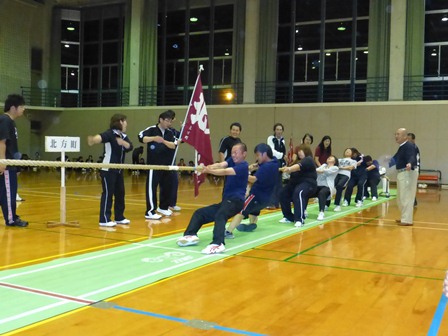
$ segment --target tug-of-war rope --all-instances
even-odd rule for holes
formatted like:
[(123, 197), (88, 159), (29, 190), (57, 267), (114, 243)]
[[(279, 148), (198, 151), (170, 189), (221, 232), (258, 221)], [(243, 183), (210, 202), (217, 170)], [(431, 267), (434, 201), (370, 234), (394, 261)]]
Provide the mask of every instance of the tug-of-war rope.
[(49, 167), (80, 168), (102, 168), (121, 169), (144, 170), (161, 170), (184, 171), (202, 171), (201, 166), (196, 167), (186, 166), (159, 165), (127, 164), (111, 164), (103, 163), (81, 162), (73, 162), (67, 161), (63, 162), (59, 161), (52, 161), (30, 160), (12, 160), (0, 159), (0, 165), (15, 166)]

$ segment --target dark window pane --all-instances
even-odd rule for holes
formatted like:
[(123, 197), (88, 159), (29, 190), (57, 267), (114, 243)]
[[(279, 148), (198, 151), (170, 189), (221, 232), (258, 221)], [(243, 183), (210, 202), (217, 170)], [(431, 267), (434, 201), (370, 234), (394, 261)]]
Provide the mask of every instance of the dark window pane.
[(102, 84), (101, 88), (104, 89), (109, 89), (110, 87), (110, 67), (103, 67), (102, 70)]
[(367, 79), (367, 70), (368, 56), (367, 51), (357, 51), (356, 55), (356, 79), (362, 80), (363, 79)]
[[(79, 42), (79, 23), (78, 21), (74, 21), (62, 20), (61, 23), (61, 41), (66, 41)], [(70, 30), (66, 29), (69, 28)]]
[(232, 29), (233, 27), (233, 5), (227, 5), (223, 6), (217, 6), (215, 9), (215, 17), (214, 28), (215, 30), (222, 29)]
[[(331, 0), (327, 0), (326, 3), (326, 19), (332, 19), (351, 18), (352, 16), (352, 1), (350, 0), (339, 1)], [(316, 0), (316, 6), (320, 5), (319, 1)]]
[(207, 31), (211, 30), (210, 29), (210, 8), (198, 8), (194, 9), (191, 9), (190, 14), (189, 22), (190, 26), (190, 32)]
[(316, 0), (296, 0), (296, 22), (316, 21), (321, 19), (321, 10), (320, 1)]
[(337, 53), (333, 52), (327, 52), (325, 55), (325, 63), (324, 80), (327, 81), (333, 81), (337, 79), (336, 76), (336, 69)]
[(79, 63), (79, 47), (78, 45), (68, 44), (62, 44), (61, 47), (61, 64), (67, 64), (78, 65)]
[(341, 23), (337, 22), (333, 22), (331, 23), (326, 23), (325, 36), (325, 49), (347, 48), (351, 48), (352, 34), (352, 22), (345, 22)]
[(110, 43), (104, 43), (103, 46), (103, 64), (112, 63), (118, 63), (119, 45), (120, 44), (116, 42), (112, 42)]
[(207, 57), (208, 57), (209, 53), (209, 34), (201, 34), (199, 35), (190, 35), (190, 58)]
[(112, 66), (110, 69), (110, 88), (113, 89), (117, 89), (118, 87), (119, 80), (118, 75), (118, 66)]
[(177, 86), (186, 84), (185, 83), (184, 78), (185, 66), (185, 62), (177, 62), (176, 64), (175, 62), (174, 73), (174, 85), (178, 85)]
[(84, 46), (84, 50), (83, 61), (84, 65), (92, 65), (97, 64), (99, 63), (99, 59), (98, 54), (99, 56), (98, 44), (87, 44)]
[[(166, 73), (165, 71), (166, 79), (166, 85), (171, 86), (169, 85), (174, 85), (175, 71), (175, 63), (169, 62), (167, 62), (166, 65)], [(159, 77), (160, 79), (162, 78), (160, 77)]]
[(173, 12), (168, 12), (166, 18), (166, 28), (167, 34), (171, 34), (184, 33), (185, 31), (185, 11), (171, 11)]
[(289, 80), (289, 74), (290, 70), (289, 65), (289, 55), (279, 55), (277, 59), (277, 81), (284, 82)]
[(349, 80), (350, 76), (351, 52), (347, 51), (348, 52), (339, 52), (338, 55), (338, 80)]
[(61, 90), (67, 90), (67, 77), (68, 69), (65, 67), (61, 67)]
[(223, 84), (231, 84), (232, 82), (232, 76), (231, 78), (232, 70), (232, 60), (224, 60), (224, 67), (223, 80)]
[(296, 103), (306, 103), (317, 102), (318, 94), (318, 88), (317, 84), (312, 86), (308, 85), (306, 86), (298, 86), (294, 87), (294, 93), (293, 102)]
[(296, 33), (295, 41), (296, 43), (296, 47), (300, 45), (304, 51), (315, 50), (320, 50), (320, 24), (314, 24), (312, 25), (303, 25), (297, 26), (295, 31)]
[(100, 24), (99, 20), (94, 20), (96, 21), (88, 21), (84, 22), (84, 41), (88, 42), (93, 41), (98, 41), (99, 39), (99, 30)]
[(333, 84), (330, 85), (326, 84), (328, 85), (324, 85), (323, 100), (325, 102), (345, 102), (350, 101), (350, 84), (341, 84), (337, 85)]
[(166, 59), (169, 60), (173, 60), (177, 59), (184, 58), (184, 37), (171, 37), (166, 39)]
[(120, 36), (120, 27), (119, 22), (120, 24), (119, 18), (111, 18), (109, 19), (105, 19), (103, 22), (103, 39), (105, 40), (118, 39)]
[(291, 23), (291, 0), (280, 0), (279, 3), (279, 24), (290, 23)]
[(439, 52), (438, 47), (425, 47), (425, 68), (424, 72), (425, 76), (437, 76), (439, 75), (438, 66)]
[(231, 32), (226, 32), (224, 33), (216, 33), (214, 36), (214, 56), (231, 56), (232, 54), (232, 41), (233, 33)]
[(448, 46), (444, 45), (446, 46), (441, 46), (441, 57), (440, 67), (441, 67), (440, 71), (440, 75), (443, 76), (448, 76)]
[(220, 85), (224, 83), (223, 77), (225, 65), (224, 62), (224, 60), (216, 60), (215, 62), (214, 60), (213, 75), (213, 84), (216, 85)]
[(425, 3), (425, 9), (428, 10), (429, 10), (448, 9), (448, 4), (446, 1), (438, 0), (426, 0)]
[(78, 90), (78, 69), (73, 68), (69, 68), (68, 71), (68, 85), (67, 89), (70, 90)]
[(356, 47), (367, 47), (368, 45), (368, 28), (369, 24), (368, 20), (358, 20), (357, 23)]
[(190, 61), (188, 65), (188, 72), (189, 80), (188, 85), (193, 86), (195, 84), (199, 68), (199, 65), (203, 62), (199, 61)]
[[(295, 55), (295, 66), (294, 81), (297, 82), (304, 82), (306, 79), (306, 57), (305, 53), (300, 55)], [(285, 79), (288, 80), (288, 78)]]
[(437, 14), (427, 14), (425, 17), (425, 42), (438, 42), (447, 41), (448, 31), (448, 21), (441, 21), (445, 14), (439, 13)]
[(277, 48), (278, 52), (288, 52), (290, 49), (290, 43), (291, 45), (290, 38), (290, 32), (291, 28), (288, 26), (286, 27), (279, 27), (278, 32), (278, 44)]
[(306, 80), (309, 82), (310, 81), (318, 81), (319, 75), (320, 62), (319, 58), (319, 54), (315, 53), (316, 54), (308, 54), (307, 63), (307, 76)]
[(367, 16), (369, 15), (369, 11), (370, 1), (362, 0), (357, 0), (357, 7), (358, 17), (363, 16)]

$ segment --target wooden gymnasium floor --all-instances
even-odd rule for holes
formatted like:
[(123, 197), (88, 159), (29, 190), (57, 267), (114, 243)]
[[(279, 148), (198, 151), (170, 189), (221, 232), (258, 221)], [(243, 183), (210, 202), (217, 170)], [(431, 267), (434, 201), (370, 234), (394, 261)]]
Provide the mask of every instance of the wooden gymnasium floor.
[(188, 179), (181, 179), (178, 204), (183, 211), (160, 221), (145, 221), (144, 176), (126, 175), (126, 214), (132, 225), (118, 227), (114, 230), (103, 230), (98, 227), (100, 184), (95, 173), (69, 173), (67, 179), (67, 221), (79, 221), (80, 228), (61, 227), (47, 228), (46, 222), (59, 220), (60, 177), (56, 171), (23, 172), (19, 178), (19, 194), (27, 200), (19, 205), (18, 213), (31, 223), (27, 229), (0, 227), (0, 332), (9, 335), (332, 335), (426, 335), (432, 323), (440, 324), (440, 335), (448, 335), (448, 322), (434, 316), (441, 297), (443, 280), (448, 264), (447, 192), (429, 188), (418, 193), (418, 206), (413, 227), (398, 227), (394, 221), (398, 216), (395, 200), (382, 198), (377, 204), (369, 203), (358, 212), (353, 206), (338, 218), (330, 209), (325, 224), (317, 223), (315, 206), (311, 205), (309, 218), (303, 230), (293, 229), (291, 225), (277, 223), (282, 214), (274, 211), (265, 212), (256, 231), (252, 233), (236, 233), (236, 239), (227, 242), (227, 252), (219, 256), (204, 256), (198, 252), (209, 242), (211, 227), (205, 227), (200, 232), (201, 246), (178, 248), (174, 240), (182, 233), (195, 209), (219, 200), (222, 186), (207, 182), (201, 187), (200, 196), (194, 200), (192, 186)]

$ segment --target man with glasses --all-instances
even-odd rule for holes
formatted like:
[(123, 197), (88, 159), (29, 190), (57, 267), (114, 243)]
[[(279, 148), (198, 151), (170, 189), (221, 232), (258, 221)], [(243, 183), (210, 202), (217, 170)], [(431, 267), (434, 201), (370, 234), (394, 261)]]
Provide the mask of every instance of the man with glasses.
[[(175, 117), (175, 112), (171, 110), (167, 110), (159, 115), (158, 123), (145, 129), (138, 134), (139, 141), (147, 145), (147, 165), (171, 165), (173, 154), (177, 144), (173, 133), (170, 129), (172, 121)], [(169, 208), (170, 204), (172, 187), (172, 175), (170, 170), (156, 170), (150, 169), (148, 172), (146, 183), (146, 207), (145, 218), (155, 220), (159, 219), (163, 216), (171, 216), (172, 212)], [(160, 187), (160, 194), (159, 205), (157, 208), (157, 188)]]

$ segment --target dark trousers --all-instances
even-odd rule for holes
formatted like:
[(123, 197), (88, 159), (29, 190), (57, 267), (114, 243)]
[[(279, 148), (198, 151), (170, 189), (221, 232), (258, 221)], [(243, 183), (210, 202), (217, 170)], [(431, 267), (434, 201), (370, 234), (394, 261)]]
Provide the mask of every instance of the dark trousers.
[(362, 201), (364, 195), (364, 191), (365, 185), (367, 178), (366, 174), (354, 175), (352, 173), (352, 175), (347, 185), (347, 188), (345, 192), (344, 199), (345, 200), (350, 204), (351, 198), (353, 191), (354, 187), (357, 186), (357, 193), (355, 198), (355, 202)]
[(16, 213), (16, 206), (17, 184), (17, 169), (14, 167), (5, 170), (3, 174), (0, 175), (0, 202), (3, 214), (6, 224), (12, 224), (18, 217)]
[[(169, 206), (175, 206), (177, 203), (178, 188), (179, 182), (179, 176), (177, 172), (175, 171), (168, 171), (171, 175), (171, 183), (170, 187), (171, 189), (169, 192), (170, 196)], [(165, 193), (163, 190), (163, 186), (161, 183), (160, 188), (160, 194)], [(166, 208), (161, 208), (164, 209)]]
[(212, 244), (219, 244), (224, 243), (225, 229), (226, 224), (229, 219), (237, 214), (242, 210), (245, 201), (238, 199), (225, 199), (220, 203), (211, 205), (203, 208), (197, 209), (194, 213), (186, 230), (183, 235), (196, 235), (202, 226), (207, 223), (214, 221), (213, 237)]
[[(285, 185), (280, 194), (280, 203), (283, 215), (286, 218), (290, 221), (294, 221), (295, 222), (300, 221), (303, 223), (305, 219), (305, 212), (310, 195), (316, 194), (316, 185), (304, 182), (297, 185), (289, 183)], [(292, 201), (294, 205), (294, 214), (292, 213), (291, 206)]]
[(310, 197), (316, 197), (318, 198), (319, 206), (319, 211), (323, 212), (325, 209), (325, 205), (329, 206), (331, 201), (331, 200), (328, 199), (331, 194), (329, 187), (325, 186), (317, 186), (316, 192), (314, 195), (310, 195)]
[(282, 185), (282, 173), (279, 173), (275, 184), (273, 190), (269, 206), (270, 205), (277, 207), (279, 206), (280, 196), (281, 191), (283, 186)]
[(146, 203), (147, 207), (145, 215), (150, 213), (154, 213), (157, 208), (157, 189), (160, 185), (160, 194), (159, 207), (164, 210), (167, 210), (170, 205), (171, 196), (172, 188), (172, 178), (173, 180), (172, 172), (167, 170), (149, 170), (148, 173), (146, 183)]
[(340, 204), (340, 201), (342, 197), (342, 193), (344, 189), (345, 189), (350, 178), (348, 176), (340, 174), (338, 174), (335, 179), (335, 186), (336, 192), (334, 204), (337, 206), (341, 205)]
[(125, 201), (125, 191), (123, 173), (118, 171), (114, 170), (105, 171), (101, 170), (100, 173), (102, 185), (102, 191), (100, 207), (99, 223), (106, 223), (111, 221), (111, 216), (112, 202), (114, 205), (114, 212), (115, 220), (119, 221), (124, 219)]
[(371, 196), (374, 197), (378, 198), (378, 193), (377, 188), (380, 181), (380, 178), (378, 177), (374, 177), (372, 178), (368, 178), (365, 185), (365, 195), (368, 199), (370, 196), (367, 188), (370, 187), (371, 191)]

